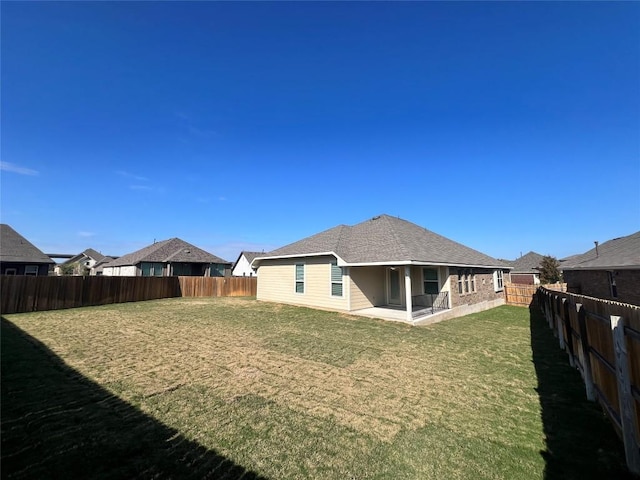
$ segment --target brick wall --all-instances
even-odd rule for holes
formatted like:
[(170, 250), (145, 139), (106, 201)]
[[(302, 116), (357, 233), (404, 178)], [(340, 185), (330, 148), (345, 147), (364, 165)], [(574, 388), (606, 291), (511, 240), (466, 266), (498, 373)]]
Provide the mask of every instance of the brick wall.
[(640, 270), (619, 270), (614, 272), (618, 295), (614, 298), (611, 294), (611, 289), (607, 270), (599, 270), (577, 271), (566, 270), (563, 273), (564, 280), (567, 284), (567, 291), (573, 293), (578, 293), (584, 295), (608, 300), (612, 300), (635, 305), (640, 305)]
[[(485, 269), (472, 269), (476, 279), (476, 291), (471, 293), (459, 294), (458, 285), (458, 269), (451, 266), (449, 275), (450, 283), (451, 304), (453, 308), (463, 305), (480, 303), (486, 301), (495, 300), (504, 297), (504, 291), (495, 292), (493, 281), (493, 270)], [(508, 272), (504, 271), (503, 276), (504, 282), (507, 283)]]
[(521, 284), (532, 285), (535, 283), (534, 278), (534, 274), (517, 274), (511, 273), (511, 282), (515, 284)]

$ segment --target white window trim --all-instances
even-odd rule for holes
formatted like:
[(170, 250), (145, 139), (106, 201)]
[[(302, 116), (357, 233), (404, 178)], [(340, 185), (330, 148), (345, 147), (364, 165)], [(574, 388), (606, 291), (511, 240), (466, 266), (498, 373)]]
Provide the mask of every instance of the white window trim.
[[(306, 264), (302, 262), (296, 262), (294, 265), (294, 294), (299, 295), (304, 295), (306, 292)], [(296, 287), (298, 282), (297, 277), (297, 266), (299, 266), (300, 264), (303, 268), (303, 278), (301, 284), (302, 282), (302, 292), (298, 292)]]
[[(24, 275), (31, 276), (38, 276), (39, 270), (39, 269), (38, 265), (25, 265)], [(31, 271), (29, 274), (28, 269), (31, 269)], [(32, 270), (35, 269), (35, 272)]]
[(17, 269), (15, 268), (6, 268), (4, 272), (4, 275), (11, 275), (15, 276), (17, 273)]
[[(343, 268), (337, 265), (337, 260), (330, 262), (329, 277), (329, 293), (330, 297), (335, 298), (344, 298), (344, 272)], [(341, 269), (341, 278), (340, 282), (334, 282), (332, 272), (334, 266)], [(333, 285), (339, 283), (342, 287), (341, 291), (342, 291), (341, 295), (333, 295)]]
[(617, 272), (613, 271), (607, 271), (608, 278), (610, 290), (610, 294), (612, 298), (618, 298), (617, 286), (615, 278)]
[[(493, 274), (494, 290), (495, 292), (499, 292), (504, 290), (504, 282), (503, 271), (501, 270), (495, 270)], [(501, 283), (500, 287), (499, 283)], [(497, 281), (500, 280), (500, 282)]]

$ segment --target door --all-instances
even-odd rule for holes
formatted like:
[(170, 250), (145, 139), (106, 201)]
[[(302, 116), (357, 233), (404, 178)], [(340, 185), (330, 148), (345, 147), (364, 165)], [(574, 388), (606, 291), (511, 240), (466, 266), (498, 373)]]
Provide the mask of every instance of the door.
[(388, 268), (388, 303), (391, 305), (402, 305), (401, 278), (401, 270), (398, 268)]

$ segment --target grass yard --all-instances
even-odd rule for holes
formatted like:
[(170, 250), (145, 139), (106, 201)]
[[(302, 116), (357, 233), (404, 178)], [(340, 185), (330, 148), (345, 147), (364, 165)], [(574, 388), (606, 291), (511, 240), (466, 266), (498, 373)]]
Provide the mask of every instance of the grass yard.
[(571, 368), (541, 316), (519, 307), (504, 307), (422, 328), (334, 313), (233, 298), (185, 298), (6, 316), (2, 323), (2, 478), (204, 478), (253, 479), (577, 479), (627, 478), (622, 445), (597, 406), (586, 401), (580, 375)]

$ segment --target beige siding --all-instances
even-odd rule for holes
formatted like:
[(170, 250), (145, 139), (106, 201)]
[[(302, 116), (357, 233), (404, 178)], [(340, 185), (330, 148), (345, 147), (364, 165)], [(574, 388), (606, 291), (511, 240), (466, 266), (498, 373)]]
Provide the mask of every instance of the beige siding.
[[(338, 310), (347, 310), (347, 277), (343, 276), (343, 297), (335, 297), (331, 295), (330, 268), (331, 261), (336, 259), (330, 256), (293, 259), (267, 260), (261, 263), (259, 269), (259, 277), (257, 293), (257, 299), (284, 303), (317, 307)], [(305, 263), (305, 291), (301, 294), (295, 292), (295, 263)]]
[(351, 310), (367, 308), (386, 304), (386, 271), (385, 267), (350, 267), (350, 280)]
[[(411, 267), (411, 286), (412, 296), (418, 295), (422, 295), (424, 287), (423, 286), (423, 280), (422, 267)], [(404, 295), (404, 288), (403, 293)]]

